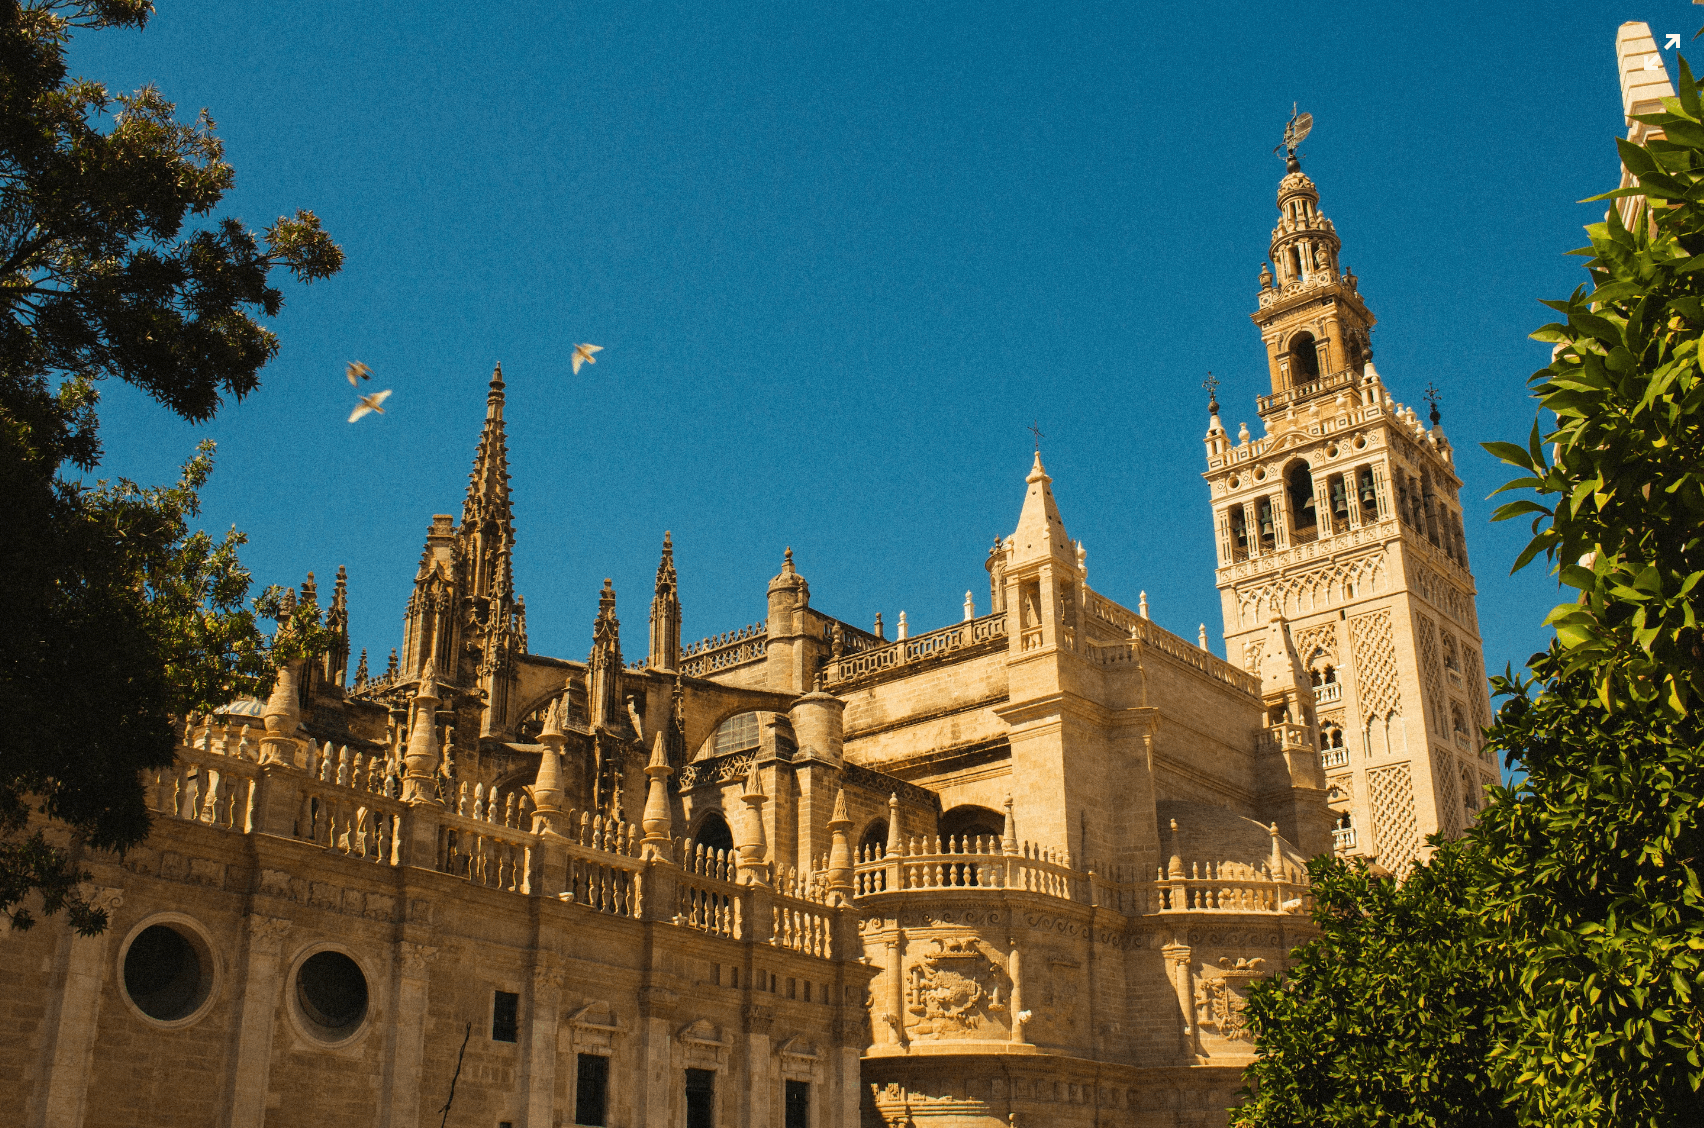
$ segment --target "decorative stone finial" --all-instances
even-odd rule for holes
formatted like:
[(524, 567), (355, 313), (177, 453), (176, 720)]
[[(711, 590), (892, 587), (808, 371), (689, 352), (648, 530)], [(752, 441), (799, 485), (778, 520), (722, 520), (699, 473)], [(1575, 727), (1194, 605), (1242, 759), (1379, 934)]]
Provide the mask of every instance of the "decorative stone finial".
[(651, 756), (644, 770), (649, 780), (647, 799), (641, 821), (644, 832), (644, 857), (669, 861), (672, 851), (672, 816), (666, 792), (665, 780), (674, 772), (667, 759), (665, 733), (660, 729), (655, 735)]
[(828, 888), (831, 904), (850, 904), (854, 891), (854, 865), (849, 834), (852, 822), (847, 813), (844, 788), (838, 790), (834, 807), (828, 825), (831, 835), (831, 846), (827, 871)]

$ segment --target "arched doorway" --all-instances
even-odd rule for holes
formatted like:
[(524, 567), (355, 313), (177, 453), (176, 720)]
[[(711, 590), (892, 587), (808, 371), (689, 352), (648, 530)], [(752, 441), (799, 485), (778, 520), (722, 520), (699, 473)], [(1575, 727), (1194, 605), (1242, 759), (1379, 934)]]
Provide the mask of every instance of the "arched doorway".
[[(984, 807), (972, 805), (960, 805), (941, 814), (938, 825), (945, 850), (947, 840), (955, 839), (962, 843), (980, 838), (991, 840), (996, 850), (1004, 830), (1004, 814)], [(984, 842), (983, 849), (988, 851), (989, 845)]]
[(695, 836), (695, 846), (702, 846), (707, 851), (733, 851), (734, 841), (728, 824), (721, 814), (711, 811), (699, 822)]
[(879, 817), (868, 826), (859, 840), (857, 848), (857, 857), (861, 860), (872, 859), (884, 855), (888, 836), (888, 821)]

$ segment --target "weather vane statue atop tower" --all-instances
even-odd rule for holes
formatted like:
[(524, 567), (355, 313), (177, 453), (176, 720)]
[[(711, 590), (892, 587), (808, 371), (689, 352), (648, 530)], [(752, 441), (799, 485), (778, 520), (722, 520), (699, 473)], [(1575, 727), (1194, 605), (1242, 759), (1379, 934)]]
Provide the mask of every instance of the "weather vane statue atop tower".
[(1313, 119), (1311, 113), (1299, 113), (1298, 104), (1293, 102), (1292, 116), (1285, 128), (1283, 140), (1280, 145), (1274, 148), (1273, 152), (1286, 151), (1286, 172), (1300, 172), (1300, 167), (1296, 152), (1297, 148), (1310, 132), (1313, 124)]

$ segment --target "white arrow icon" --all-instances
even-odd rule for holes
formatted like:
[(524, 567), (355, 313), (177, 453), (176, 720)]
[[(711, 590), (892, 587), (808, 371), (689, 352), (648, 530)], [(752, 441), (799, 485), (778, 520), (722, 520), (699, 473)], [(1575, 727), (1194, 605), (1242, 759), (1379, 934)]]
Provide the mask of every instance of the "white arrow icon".
[(1666, 34), (1664, 48), (1671, 50), (1677, 50), (1680, 45), (1680, 37), (1678, 33)]

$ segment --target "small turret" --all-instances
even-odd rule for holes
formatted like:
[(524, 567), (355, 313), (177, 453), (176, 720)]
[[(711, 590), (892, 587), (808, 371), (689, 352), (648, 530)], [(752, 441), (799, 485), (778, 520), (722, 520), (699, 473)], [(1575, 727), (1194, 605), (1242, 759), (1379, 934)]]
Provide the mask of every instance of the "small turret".
[(623, 666), (619, 636), (620, 623), (615, 614), (616, 596), (610, 579), (606, 578), (599, 596), (599, 604), (593, 630), (594, 637), (588, 664), (588, 680), (590, 723), (593, 729), (614, 729), (623, 715), (621, 684)]

